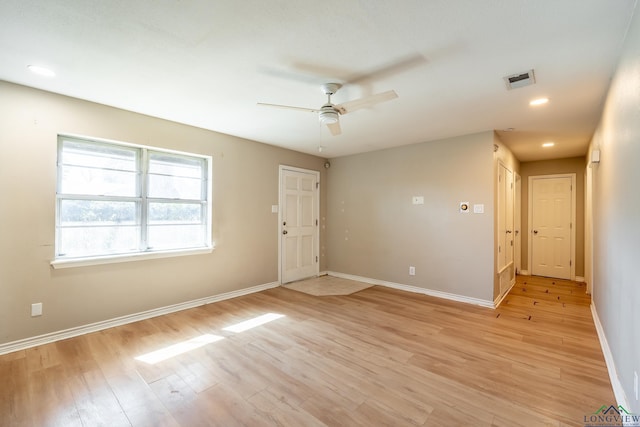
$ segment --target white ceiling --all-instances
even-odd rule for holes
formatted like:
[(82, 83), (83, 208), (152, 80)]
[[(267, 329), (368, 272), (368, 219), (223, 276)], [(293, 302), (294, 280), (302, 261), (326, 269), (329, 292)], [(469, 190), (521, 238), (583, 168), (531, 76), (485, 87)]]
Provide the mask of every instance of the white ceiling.
[[(0, 5), (0, 79), (313, 154), (322, 146), (322, 156), (328, 158), (494, 129), (516, 129), (499, 135), (522, 161), (583, 155), (597, 123), (608, 86), (637, 0), (328, 0), (318, 1), (296, 0), (126, 0), (1, 0)], [(312, 113), (256, 106), (260, 102), (318, 108), (327, 100), (319, 85), (329, 82), (346, 83), (332, 99), (337, 103), (393, 89), (400, 97), (341, 117), (342, 135), (333, 137)], [(534, 68), (538, 84), (507, 92), (502, 77)], [(25, 67), (31, 63), (53, 69), (57, 77), (47, 78), (31, 74)], [(527, 102), (542, 95), (551, 98), (546, 106), (531, 108)], [(541, 149), (541, 143), (552, 139), (557, 144), (553, 149)]]

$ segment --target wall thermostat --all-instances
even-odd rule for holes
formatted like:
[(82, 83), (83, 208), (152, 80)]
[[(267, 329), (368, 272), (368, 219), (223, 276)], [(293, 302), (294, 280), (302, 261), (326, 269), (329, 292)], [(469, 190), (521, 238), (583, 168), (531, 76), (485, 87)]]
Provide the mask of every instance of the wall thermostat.
[(460, 202), (459, 208), (459, 212), (462, 213), (468, 213), (469, 211), (469, 202)]

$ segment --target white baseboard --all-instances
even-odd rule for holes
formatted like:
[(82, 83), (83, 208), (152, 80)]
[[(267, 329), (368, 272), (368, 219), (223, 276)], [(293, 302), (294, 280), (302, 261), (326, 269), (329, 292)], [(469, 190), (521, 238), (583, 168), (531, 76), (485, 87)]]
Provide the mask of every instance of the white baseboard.
[(362, 282), (396, 289), (404, 291), (423, 294), (440, 298), (476, 305), (489, 308), (495, 308), (493, 301), (484, 300), (455, 294), (413, 286), (364, 277), (330, 271), (327, 271), (328, 275), (341, 278), (358, 281)]
[(280, 286), (279, 282), (272, 282), (266, 284), (260, 285), (194, 300), (133, 314), (59, 331), (2, 344), (0, 344), (0, 355), (33, 347), (81, 335), (106, 329), (183, 310), (188, 309), (253, 293)]
[(585, 282), (585, 278), (581, 276), (576, 276), (575, 279), (576, 282)]
[(530, 275), (528, 271), (529, 270), (520, 270), (522, 271), (518, 272), (519, 275), (528, 276)]
[(492, 308), (498, 308), (499, 306), (503, 301), (515, 285), (516, 283), (515, 277), (511, 283), (509, 289), (505, 291), (502, 295), (497, 297), (494, 301), (494, 307)]
[(621, 405), (625, 408), (630, 408), (630, 406), (619, 378), (617, 372), (612, 354), (598, 315), (593, 301), (590, 306), (594, 322), (605, 360), (614, 394), (618, 405)]

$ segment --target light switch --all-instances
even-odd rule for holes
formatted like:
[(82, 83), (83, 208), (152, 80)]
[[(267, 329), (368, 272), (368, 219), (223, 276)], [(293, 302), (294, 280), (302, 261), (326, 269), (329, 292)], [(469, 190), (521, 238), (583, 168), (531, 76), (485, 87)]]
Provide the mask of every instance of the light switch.
[(423, 205), (424, 203), (424, 197), (422, 196), (413, 196), (412, 200), (412, 204), (417, 205)]
[(278, 205), (272, 205), (271, 208), (271, 212), (274, 213), (278, 213)]
[(474, 204), (473, 206), (473, 210), (475, 214), (480, 214), (484, 213), (484, 204)]
[(34, 317), (41, 316), (42, 314), (42, 303), (36, 303), (31, 305), (31, 316)]

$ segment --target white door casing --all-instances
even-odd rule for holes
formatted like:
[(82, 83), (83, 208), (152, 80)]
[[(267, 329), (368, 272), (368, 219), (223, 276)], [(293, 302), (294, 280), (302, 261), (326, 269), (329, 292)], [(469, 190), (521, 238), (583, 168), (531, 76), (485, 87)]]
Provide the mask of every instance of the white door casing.
[(575, 265), (573, 261), (575, 250), (575, 174), (561, 175), (533, 176), (529, 178), (529, 259), (530, 273), (534, 275), (575, 280)]
[(522, 181), (520, 175), (516, 173), (515, 184), (515, 192), (514, 215), (514, 237), (515, 267), (516, 273), (520, 273), (522, 264), (521, 257), (521, 210), (521, 189)]
[(500, 295), (503, 295), (509, 288), (515, 278), (513, 268), (508, 273), (506, 270), (513, 266), (514, 260), (514, 185), (513, 172), (500, 162), (498, 166), (497, 217), (498, 246), (497, 263), (497, 272), (500, 278)]
[(286, 283), (314, 276), (319, 276), (319, 229), (318, 225), (319, 209), (319, 172), (286, 166), (280, 166), (279, 248), (280, 262), (279, 274), (280, 283)]

